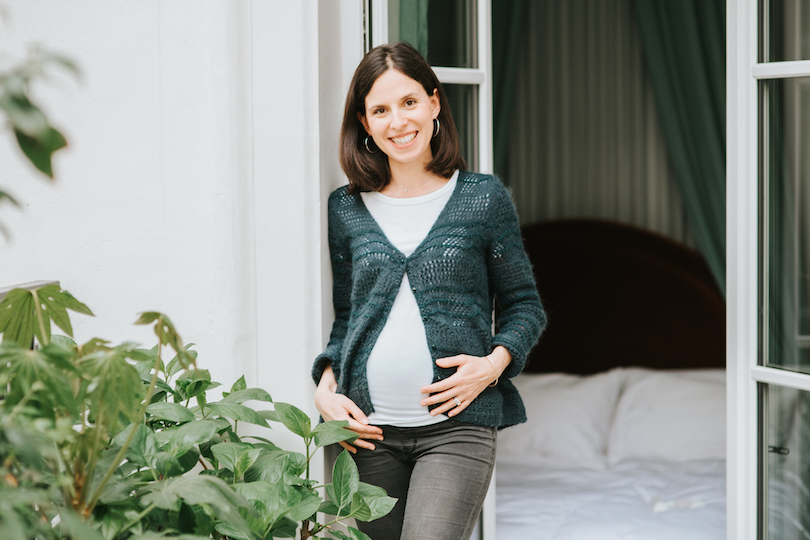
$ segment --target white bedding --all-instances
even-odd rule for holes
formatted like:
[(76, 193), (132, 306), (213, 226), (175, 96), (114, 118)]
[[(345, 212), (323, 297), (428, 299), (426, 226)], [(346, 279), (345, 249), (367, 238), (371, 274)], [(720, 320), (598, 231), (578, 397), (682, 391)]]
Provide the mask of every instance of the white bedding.
[(725, 459), (710, 459), (676, 462), (665, 460), (633, 459), (602, 469), (590, 469), (550, 462), (539, 465), (529, 465), (525, 463), (502, 463), (497, 468), (497, 536), (498, 540), (655, 540), (725, 540)]
[(497, 536), (498, 540), (725, 540), (725, 373), (721, 370), (656, 371), (642, 368), (617, 368), (608, 372), (587, 376), (559, 374), (521, 375), (514, 380), (526, 405), (528, 422), (499, 433), (496, 482)]

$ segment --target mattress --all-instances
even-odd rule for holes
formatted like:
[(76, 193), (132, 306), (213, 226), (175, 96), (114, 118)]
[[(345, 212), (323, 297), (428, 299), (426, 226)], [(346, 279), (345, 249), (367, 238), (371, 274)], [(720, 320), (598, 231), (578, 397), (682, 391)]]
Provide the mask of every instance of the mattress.
[(502, 540), (655, 540), (726, 540), (725, 459), (704, 459), (679, 462), (666, 459), (627, 459), (615, 465), (591, 469), (542, 461), (538, 464), (514, 463), (499, 464), (497, 470), (497, 539)]

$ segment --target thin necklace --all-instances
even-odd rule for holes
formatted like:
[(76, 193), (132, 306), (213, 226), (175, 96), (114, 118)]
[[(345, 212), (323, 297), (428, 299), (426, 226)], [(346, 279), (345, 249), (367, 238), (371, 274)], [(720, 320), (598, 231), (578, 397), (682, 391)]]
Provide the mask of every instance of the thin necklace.
[(429, 177), (426, 180), (419, 184), (418, 185), (407, 188), (403, 188), (398, 186), (392, 181), (390, 183), (392, 186), (396, 188), (401, 190), (406, 193), (409, 191), (419, 187), (423, 185), (432, 179), (433, 178)]

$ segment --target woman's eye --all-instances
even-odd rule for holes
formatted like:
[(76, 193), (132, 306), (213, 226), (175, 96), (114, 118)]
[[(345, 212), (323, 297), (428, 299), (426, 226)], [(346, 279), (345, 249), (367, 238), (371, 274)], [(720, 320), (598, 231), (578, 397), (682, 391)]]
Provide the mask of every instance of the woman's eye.
[(382, 114), (384, 111), (384, 109), (380, 108), (373, 110), (373, 114)]
[(412, 106), (416, 104), (416, 100), (412, 99), (407, 99), (405, 103), (406, 106)]

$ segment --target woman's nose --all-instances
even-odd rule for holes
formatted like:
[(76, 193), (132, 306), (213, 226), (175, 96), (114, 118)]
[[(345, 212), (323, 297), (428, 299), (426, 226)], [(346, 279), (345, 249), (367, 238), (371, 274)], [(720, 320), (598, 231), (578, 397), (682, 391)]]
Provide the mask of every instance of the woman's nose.
[(401, 112), (394, 112), (392, 120), (392, 128), (399, 129), (403, 127), (407, 124), (407, 118), (405, 114)]

